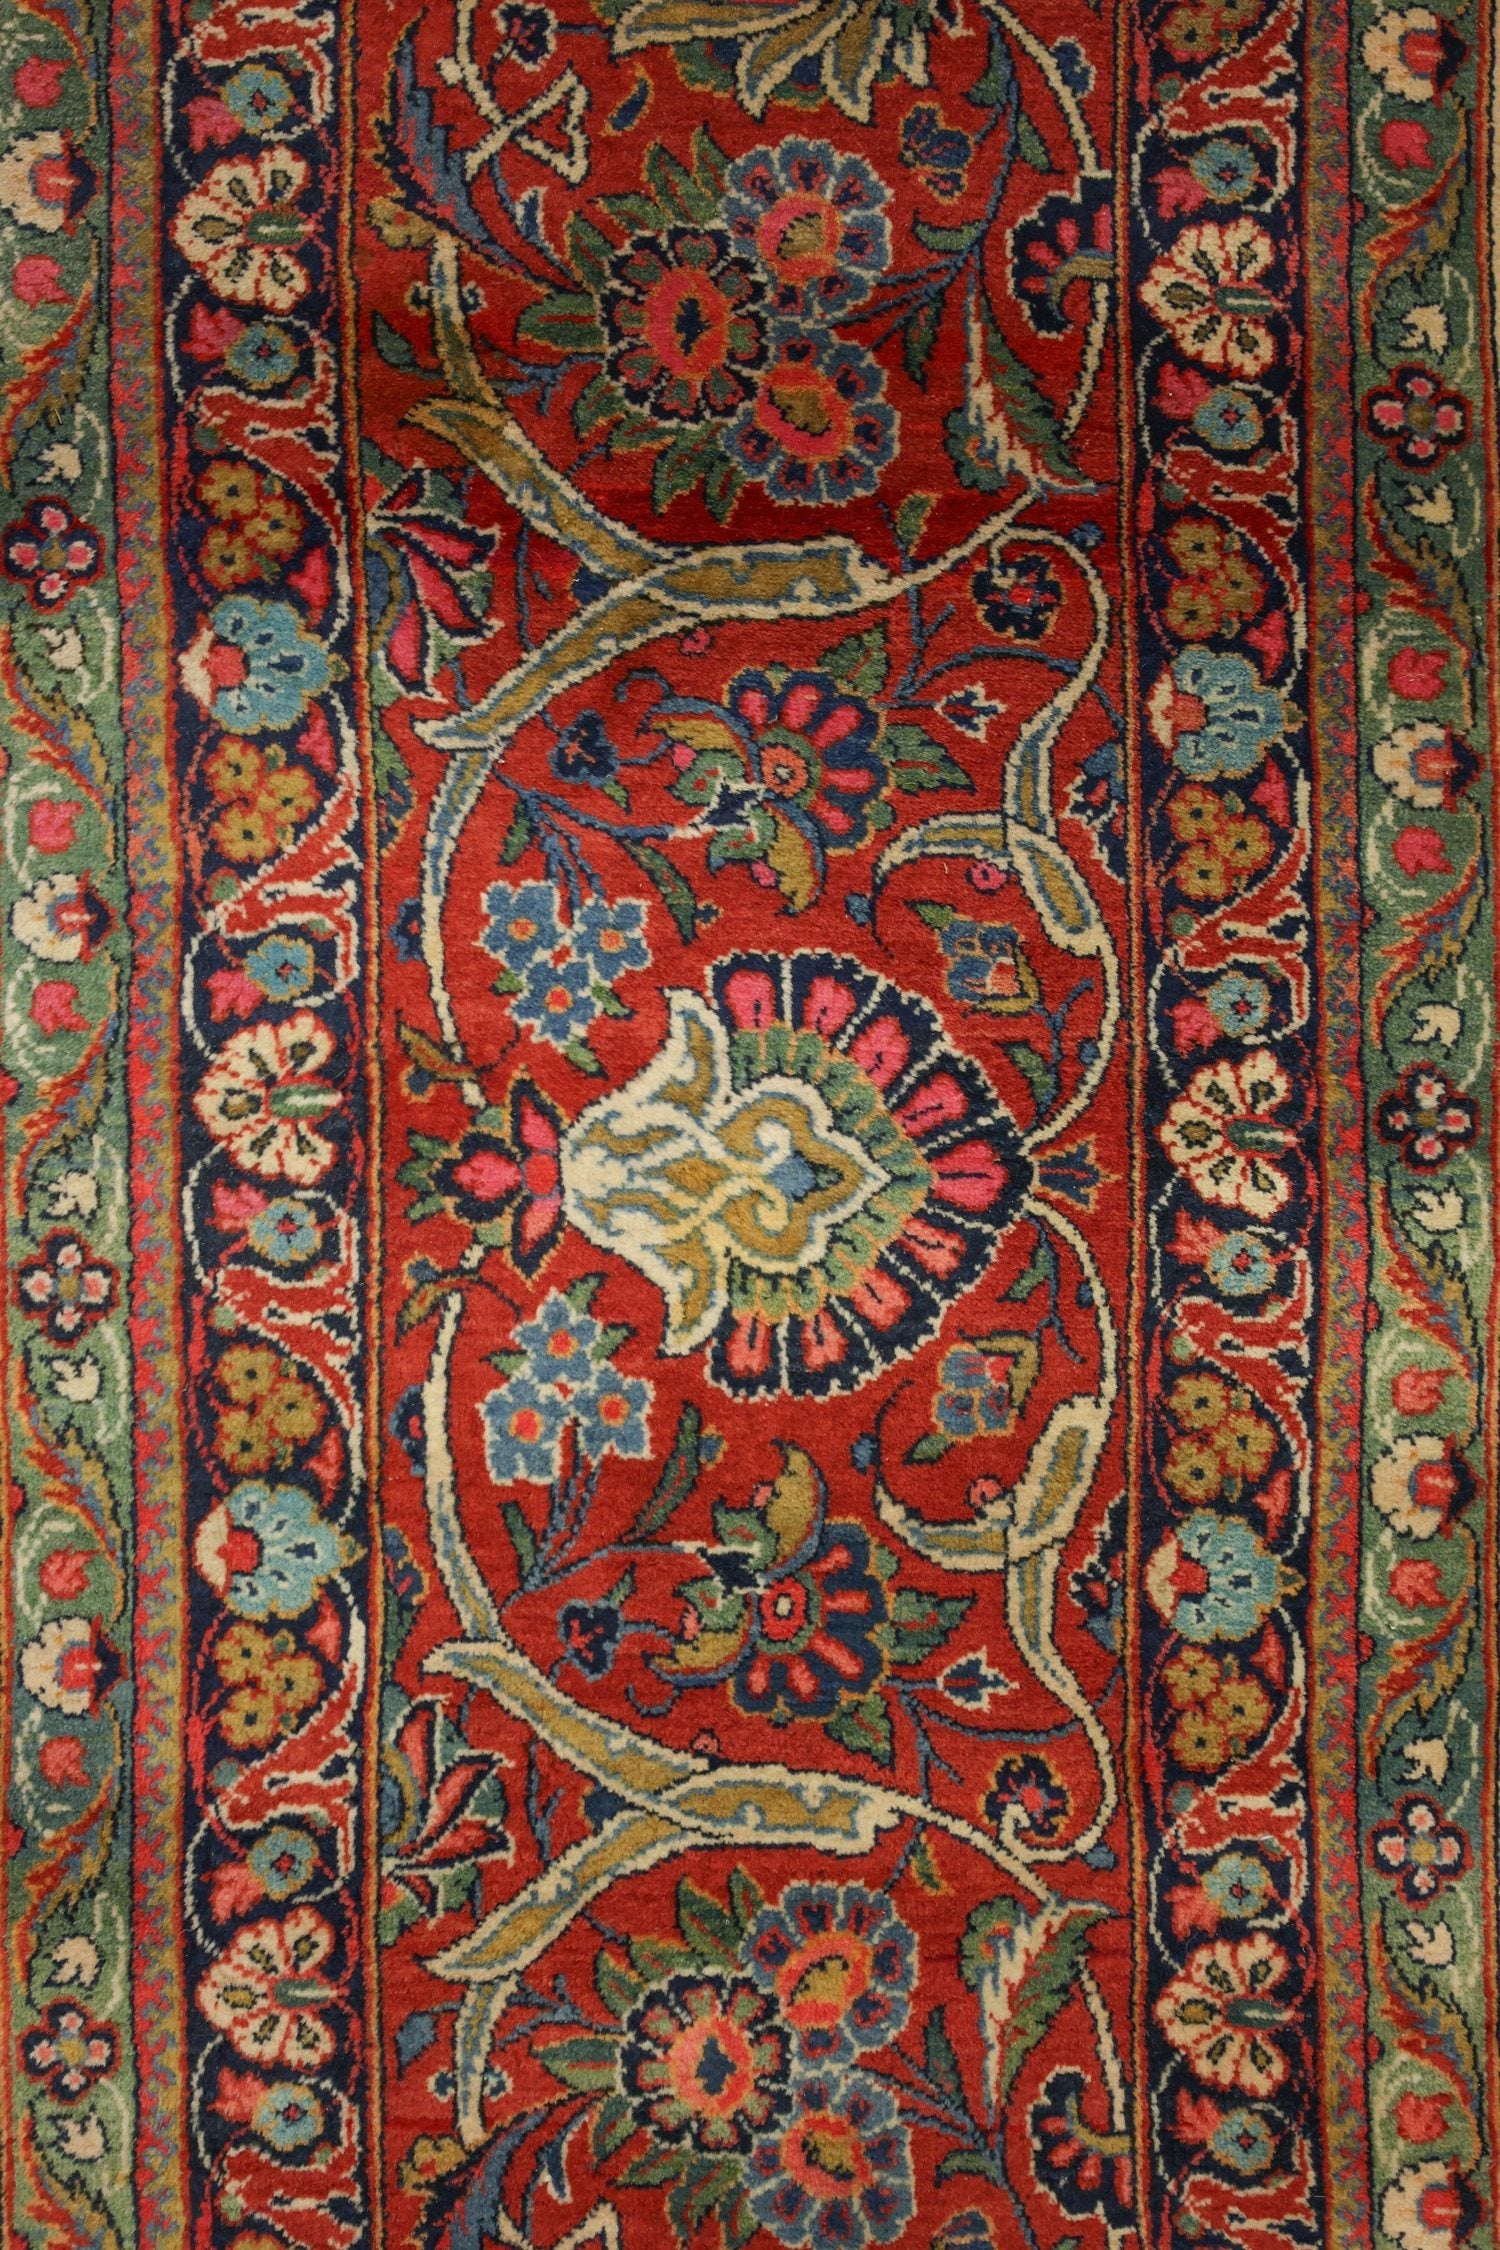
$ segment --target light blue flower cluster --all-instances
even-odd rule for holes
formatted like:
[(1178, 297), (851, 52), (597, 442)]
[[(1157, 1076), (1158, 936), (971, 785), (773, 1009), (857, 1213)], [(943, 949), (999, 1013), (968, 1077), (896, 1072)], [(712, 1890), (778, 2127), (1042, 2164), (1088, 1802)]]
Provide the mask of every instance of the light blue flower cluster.
[(519, 1324), (504, 1359), (508, 1379), (481, 1402), (488, 1469), (496, 1483), (524, 1482), (548, 1486), (560, 1472), (563, 1434), (573, 1424), (579, 1453), (595, 1463), (609, 1453), (632, 1460), (648, 1456), (651, 1387), (644, 1379), (619, 1373), (612, 1356), (627, 1332), (604, 1326), (566, 1294), (552, 1292), (531, 1320)]
[(644, 935), (646, 908), (640, 899), (589, 900), (569, 924), (561, 920), (557, 890), (551, 883), (534, 881), (516, 885), (498, 881), (485, 892), (483, 903), (488, 920), (479, 944), (503, 965), (502, 988), (511, 993), (515, 1023), (564, 1051), (583, 1041), (599, 1014), (623, 1012), (613, 993), (620, 976), (649, 967), (650, 953)]

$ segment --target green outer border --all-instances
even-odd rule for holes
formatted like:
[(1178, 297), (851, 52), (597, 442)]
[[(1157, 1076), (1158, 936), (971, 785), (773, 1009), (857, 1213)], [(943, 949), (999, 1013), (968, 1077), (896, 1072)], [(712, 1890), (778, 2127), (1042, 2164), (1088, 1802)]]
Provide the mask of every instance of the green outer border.
[[(1487, 1795), (1494, 1723), (1493, 1565), (1496, 1507), (1492, 1458), (1481, 1464), (1467, 1526), (1480, 1563), (1470, 1602), (1475, 1631), (1456, 1681), (1438, 1698), (1417, 1732), (1452, 1735), (1452, 1765), (1442, 1777), (1411, 1775), (1400, 1763), (1398, 1725), (1372, 1773), (1364, 1761), (1363, 1729), (1387, 1661), (1413, 1638), (1394, 1631), (1378, 1596), (1391, 1561), (1412, 1550), (1370, 1504), (1367, 1473), (1397, 1435), (1451, 1434), (1472, 1457), (1493, 1373), (1493, 1131), (1485, 1119), (1473, 1151), (1434, 1177), (1473, 1199), (1459, 1234), (1428, 1239), (1449, 1254), (1472, 1321), (1473, 1355), (1465, 1375), (1431, 1411), (1399, 1412), (1391, 1395), (1392, 1339), (1405, 1331), (1416, 1339), (1406, 1364), (1433, 1365), (1432, 1339), (1407, 1325), (1395, 1257), (1423, 1242), (1391, 1218), (1395, 1255), (1373, 1249), (1361, 1462), (1367, 1486), (1360, 1541), (1361, 1711), (1358, 1773), (1370, 2039), (1367, 2072), (1375, 2211), (1386, 2240), (1388, 2197), (1421, 2164), (1465, 2172), (1496, 2161), (1495, 2137), (1493, 1809)], [(1431, 717), (1468, 732), (1489, 766), (1496, 747), (1486, 713), (1493, 692), (1493, 576), (1484, 563), (1497, 529), (1485, 491), (1484, 450), (1493, 443), (1492, 346), (1484, 331), (1486, 230), (1478, 192), (1486, 158), (1476, 145), (1493, 93), (1481, 80), (1483, 51), (1493, 38), (1493, 0), (1458, 0), (1437, 12), (1468, 46), (1458, 71), (1431, 104), (1380, 78), (1362, 46), (1385, 12), (1362, 7), (1351, 59), (1355, 122), (1352, 185), (1361, 215), (1354, 231), (1351, 295), (1356, 400), (1404, 361), (1425, 361), (1469, 398), (1470, 439), (1445, 474), (1474, 480), (1476, 535), (1455, 573), (1483, 629), (1463, 653), (1456, 623), (1444, 634), (1439, 590), (1421, 611), (1373, 553), (1363, 503), (1387, 452), (1355, 419), (1356, 566), (1367, 601), (1359, 632), (1360, 709), (1354, 761), (1360, 795), (1366, 1006), (1412, 897), (1390, 882), (1374, 841), (1390, 802), (1370, 763), (1371, 745), (1391, 728)], [(1451, 236), (1429, 243), (1417, 299), (1436, 302), (1450, 286), (1467, 287), (1474, 328), (1467, 340), (1456, 330), (1440, 354), (1421, 342), (1374, 344), (1360, 315), (1378, 301), (1372, 245), (1432, 182), (1432, 167), (1381, 165), (1376, 134), (1385, 121), (1413, 122), (1434, 132), (1456, 112), (1467, 120), (1469, 160)], [(1471, 1838), (1471, 1870), (1444, 1889), (1429, 1918), (1455, 1925), (1455, 1965), (1420, 1972), (1400, 1948), (1410, 1914), (1369, 1860), (1368, 1833), (1409, 1791), (1436, 1799)], [(1377, 1195), (1410, 1179), (1373, 1126), (1377, 1101), (1416, 1062), (1445, 1066), (1477, 1097), (1487, 1093), (1494, 1065), (1492, 1025), (1476, 1038), (1473, 1016), (1454, 1051), (1400, 1037), (1401, 999), (1378, 1037), (1367, 1014), (1363, 1042), (1370, 1219), (1378, 1229)], [(1450, 684), (1436, 702), (1401, 704), (1382, 679), (1385, 653), (1403, 644), (1447, 647)], [(1403, 807), (1401, 818), (1426, 826), (1436, 819), (1458, 870), (1467, 816), (1480, 869), (1493, 866), (1494, 818), (1477, 783), (1455, 816)], [(1403, 2141), (1394, 2114), (1400, 2092), (1418, 2087), (1449, 2093), (1446, 2131), (1431, 2143)], [(1487, 992), (1494, 993), (1493, 900), (1482, 872), (1475, 919), (1459, 953)], [(1464, 2237), (1471, 2250), (1488, 2250), (1500, 2237), (1492, 2201)], [(1454, 999), (1452, 968), (1440, 971), (1420, 998), (1441, 1004)], [(1467, 1717), (1481, 1750), (1478, 1775), (1449, 1711)], [(1468, 2107), (1457, 2088), (1466, 2073), (1473, 2091)], [(1461, 1389), (1474, 1399), (1472, 1415), (1456, 1399)]]

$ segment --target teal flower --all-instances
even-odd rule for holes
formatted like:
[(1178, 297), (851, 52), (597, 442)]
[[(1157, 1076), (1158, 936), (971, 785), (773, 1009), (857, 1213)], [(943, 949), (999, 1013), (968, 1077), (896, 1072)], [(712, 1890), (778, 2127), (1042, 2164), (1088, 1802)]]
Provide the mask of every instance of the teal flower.
[(645, 1459), (649, 1449), (648, 1415), (653, 1391), (644, 1379), (619, 1374), (608, 1354), (627, 1331), (609, 1330), (561, 1293), (552, 1293), (531, 1319), (518, 1325), (509, 1350), (498, 1363), (510, 1369), (510, 1380), (483, 1402), (490, 1472), (497, 1482), (519, 1480), (546, 1484), (558, 1471), (562, 1432), (575, 1422), (578, 1448), (593, 1462), (611, 1452), (623, 1458)]
[(268, 391), (282, 387), (297, 371), (300, 361), (298, 350), (287, 332), (274, 323), (256, 322), (244, 329), (225, 353), (225, 367), (239, 381), (256, 391)]
[(545, 957), (534, 961), (525, 972), (513, 1005), (514, 1021), (553, 1045), (564, 1049), (587, 1032), (601, 1011), (593, 989), (595, 978), (589, 963), (570, 956), (557, 963)]
[(193, 1544), (195, 1561), (203, 1577), (238, 1615), (257, 1619), (300, 1616), (314, 1604), (326, 1580), (354, 1560), (354, 1545), (321, 1515), (312, 1496), (298, 1484), (241, 1481), (209, 1512)]
[(284, 2083), (270, 2086), (256, 2102), (251, 2119), (252, 2129), (278, 2153), (291, 2154), (312, 2146), (323, 2136), (325, 2124), (323, 2108), (317, 2097), (303, 2086)]
[(1225, 203), (1239, 201), (1252, 194), (1260, 183), (1260, 168), (1249, 147), (1243, 142), (1215, 136), (1194, 153), (1189, 164), (1191, 175), (1213, 201)]
[(1210, 1864), (1201, 1877), (1202, 1888), (1222, 1916), (1251, 1920), (1276, 1902), (1269, 1874), (1262, 1860), (1240, 1852), (1226, 1852)]
[(777, 2000), (782, 2017), (796, 2037), (800, 2059), (814, 2067), (851, 2066), (858, 2051), (888, 2046), (906, 2024), (917, 1959), (915, 1936), (884, 1895), (855, 1885), (819, 1884), (794, 1884), (758, 1916), (745, 1938), (750, 1975)]
[(322, 1228), (312, 1207), (299, 1198), (281, 1197), (271, 1201), (248, 1222), (247, 1239), (254, 1253), (277, 1265), (297, 1265), (305, 1263), (317, 1254), (322, 1241)]
[(1264, 433), (1263, 419), (1252, 395), (1236, 386), (1226, 386), (1212, 391), (1196, 408), (1192, 416), (1192, 426), (1196, 435), (1217, 450), (1229, 453), (1247, 453), (1258, 447)]
[(915, 2211), (908, 2139), (893, 2095), (867, 2072), (842, 2070), (794, 2079), (792, 2118), (756, 2143), (749, 2160), (751, 2217), (782, 2245), (861, 2250), (868, 2244), (895, 2242), (905, 2231)]
[(1148, 707), (1153, 733), (1163, 748), (1169, 750), (1178, 769), (1196, 780), (1246, 776), (1261, 764), (1267, 747), (1282, 733), (1284, 714), (1280, 693), (1264, 686), (1252, 663), (1237, 653), (1217, 654), (1195, 647), (1180, 655), (1170, 673), (1164, 673), (1150, 696)]
[(754, 394), (726, 433), (726, 448), (746, 479), (763, 484), (774, 503), (838, 505), (876, 490), (882, 468), (894, 458), (898, 431), (897, 414), (884, 398), (885, 372), (862, 346), (837, 340), (829, 331), (778, 325), (772, 332), (770, 361)]
[(1205, 1002), (1218, 1027), (1226, 1036), (1246, 1038), (1258, 1036), (1265, 1028), (1270, 1016), (1270, 990), (1264, 980), (1232, 971), (1218, 978), (1205, 995)]
[(1216, 2161), (1245, 2178), (1251, 2178), (1267, 2170), (1275, 2156), (1276, 2137), (1260, 2113), (1248, 2107), (1238, 2107), (1222, 2115), (1208, 2142), (1208, 2152)]
[(318, 1865), (317, 1848), (311, 1836), (302, 1828), (277, 1824), (259, 1835), (249, 1849), (248, 1862), (251, 1872), (260, 1881), (269, 1897), (278, 1901), (291, 1897), (306, 1886)]
[(278, 133), (294, 104), (292, 87), (281, 73), (259, 64), (248, 64), (235, 72), (223, 88), (223, 101), (246, 132), (264, 138)]
[(1195, 1643), (1244, 1641), (1257, 1633), (1274, 1606), (1291, 1587), (1279, 1561), (1247, 1522), (1206, 1510), (1196, 1510), (1160, 1544), (1146, 1571), (1148, 1593), (1166, 1624)]
[(732, 164), (725, 183), (724, 219), (734, 246), (759, 262), (770, 280), (773, 309), (780, 315), (830, 321), (867, 299), (890, 260), (890, 233), (882, 211), (890, 194), (863, 159), (822, 142), (790, 137), (774, 147), (757, 147)]
[(207, 625), (183, 654), (181, 665), (184, 682), (204, 710), (225, 728), (243, 736), (290, 728), (300, 721), (308, 703), (329, 685), (333, 669), (327, 649), (304, 629), (296, 608), (286, 602), (236, 594), (218, 602)]
[(1206, 1264), (1209, 1280), (1227, 1297), (1263, 1296), (1274, 1284), (1275, 1266), (1261, 1241), (1249, 1232), (1235, 1231), (1223, 1237), (1207, 1255)]
[(313, 948), (303, 940), (269, 936), (260, 942), (244, 960), (245, 975), (270, 999), (290, 1000), (300, 998), (312, 988), (315, 972)]

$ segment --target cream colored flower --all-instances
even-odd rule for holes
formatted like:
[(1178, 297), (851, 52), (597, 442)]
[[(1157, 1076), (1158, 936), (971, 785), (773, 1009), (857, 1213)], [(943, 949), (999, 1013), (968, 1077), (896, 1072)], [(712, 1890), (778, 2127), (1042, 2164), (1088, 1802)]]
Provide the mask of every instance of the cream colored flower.
[(334, 1932), (322, 1915), (309, 1906), (294, 1908), (283, 1921), (265, 1919), (239, 1931), (225, 1954), (211, 1966), (197, 1988), (198, 2006), (240, 2056), (263, 2067), (314, 2069), (332, 2054), (336, 2040), (323, 2012), (338, 1997), (326, 1978), (316, 1973), (334, 1947)]
[(1291, 1095), (1291, 1080), (1270, 1052), (1259, 1048), (1239, 1061), (1223, 1060), (1196, 1072), (1184, 1094), (1171, 1103), (1158, 1135), (1166, 1153), (1205, 1201), (1265, 1220), (1284, 1209), (1292, 1189), (1276, 1158), (1291, 1145), (1292, 1134), (1271, 1116)]
[(336, 1148), (316, 1126), (340, 1105), (340, 1093), (320, 1072), (335, 1052), (333, 1040), (316, 1014), (304, 1008), (281, 1024), (262, 1023), (232, 1037), (194, 1095), (194, 1109), (206, 1128), (242, 1169), (265, 1179), (286, 1179), (301, 1187), (317, 1183), (334, 1163)]
[(1285, 2008), (1275, 1995), (1290, 1966), (1285, 1952), (1268, 1935), (1258, 1931), (1245, 1938), (1198, 1947), (1162, 1994), (1155, 2007), (1156, 2019), (1171, 2046), (1184, 2055), (1196, 2076), (1205, 2083), (1262, 2101), (1277, 2091), (1289, 2075), (1286, 2056), (1271, 2033), (1285, 2021)]
[(1271, 237), (1249, 218), (1241, 218), (1228, 223), (1206, 222), (1186, 228), (1166, 256), (1156, 261), (1139, 289), (1143, 304), (1171, 334), (1180, 349), (1200, 363), (1242, 377), (1256, 378), (1270, 366), (1277, 346), (1268, 321), (1278, 308), (1261, 280), (1275, 257)]
[(309, 289), (308, 275), (294, 252), (310, 232), (310, 219), (295, 206), (309, 181), (309, 168), (303, 159), (289, 148), (274, 147), (254, 157), (238, 157), (215, 166), (204, 183), (186, 196), (171, 228), (175, 245), (222, 299), (284, 313), (297, 304)]

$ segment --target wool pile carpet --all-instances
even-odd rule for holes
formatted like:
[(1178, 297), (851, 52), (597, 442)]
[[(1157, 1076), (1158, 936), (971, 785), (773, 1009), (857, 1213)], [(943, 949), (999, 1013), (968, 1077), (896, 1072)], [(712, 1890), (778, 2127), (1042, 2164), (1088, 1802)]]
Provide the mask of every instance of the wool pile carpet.
[(0, 1227), (3, 1231), (0, 2242), (32, 2250), (1492, 2250), (1500, 2240), (1494, 885), (1500, 602), (1495, 213), (1500, 18), (1485, 0), (13, 0), (0, 27)]

